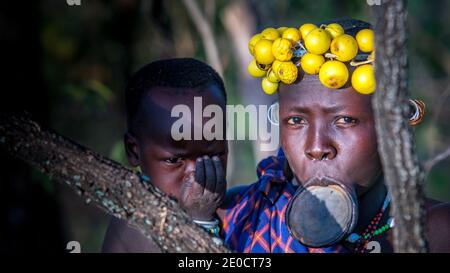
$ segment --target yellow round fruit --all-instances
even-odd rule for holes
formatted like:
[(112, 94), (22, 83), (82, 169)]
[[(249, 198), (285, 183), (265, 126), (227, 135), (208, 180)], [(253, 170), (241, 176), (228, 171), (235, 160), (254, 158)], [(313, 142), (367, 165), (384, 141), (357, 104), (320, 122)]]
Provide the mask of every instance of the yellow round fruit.
[(262, 38), (272, 41), (280, 37), (280, 33), (274, 28), (266, 28), (261, 32)]
[(290, 84), (294, 82), (297, 78), (298, 74), (298, 68), (291, 62), (280, 62), (274, 71), (276, 75), (280, 80), (282, 82), (286, 84)]
[(257, 62), (256, 63), (259, 68), (260, 69), (267, 72), (271, 67), (271, 64), (261, 64)]
[(356, 35), (356, 40), (360, 50), (364, 52), (370, 52), (374, 50), (374, 34), (373, 30), (369, 29), (361, 29)]
[(256, 44), (254, 48), (254, 54), (256, 61), (260, 64), (264, 65), (268, 65), (272, 63), (275, 59), (275, 58), (272, 53), (272, 41), (265, 39), (260, 39)]
[(336, 59), (342, 62), (346, 62), (351, 60), (357, 55), (358, 51), (358, 45), (356, 41), (352, 36), (347, 34), (344, 34), (334, 39), (331, 43), (330, 50), (332, 54), (336, 55)]
[(262, 88), (266, 94), (272, 95), (273, 94), (277, 91), (279, 84), (280, 83), (275, 83), (270, 81), (265, 77), (264, 77), (261, 83)]
[(278, 83), (280, 80), (273, 70), (271, 68), (267, 73), (267, 74), (266, 78), (270, 81), (276, 83)]
[(344, 30), (340, 24), (335, 23), (331, 23), (325, 27), (325, 29), (331, 37), (333, 39), (340, 36), (340, 35), (344, 34)]
[(310, 33), (309, 32), (317, 28), (317, 26), (313, 24), (309, 23), (307, 23), (300, 26), (299, 31), (303, 40), (305, 40), (306, 36)]
[(248, 71), (251, 76), (256, 77), (261, 77), (265, 76), (267, 72), (261, 69), (256, 62), (256, 60), (251, 61), (248, 66)]
[(369, 64), (359, 66), (353, 71), (351, 79), (352, 87), (358, 92), (364, 94), (370, 94), (374, 92), (376, 87), (376, 83), (374, 71), (373, 66)]
[(319, 74), (319, 78), (322, 84), (329, 88), (337, 89), (345, 85), (348, 79), (349, 75), (348, 69), (345, 64), (339, 61), (331, 60), (333, 61), (328, 61), (324, 63), (320, 69)]
[(292, 45), (291, 41), (283, 38), (278, 38), (273, 42), (272, 47), (272, 53), (275, 58), (280, 61), (288, 61), (292, 58), (293, 54), (292, 50), (291, 49)]
[(276, 72), (277, 70), (278, 72), (279, 66), (282, 62), (278, 60), (275, 60), (272, 64), (271, 69), (272, 67), (272, 70)]
[(305, 53), (307, 54), (303, 55), (300, 61), (301, 66), (303, 70), (304, 71), (309, 74), (318, 74), (321, 66), (322, 66), (325, 61), (325, 58), (321, 55), (314, 54), (310, 53)]
[(253, 56), (254, 54), (254, 47), (258, 41), (262, 38), (262, 35), (260, 34), (255, 34), (249, 41), (248, 45), (249, 51)]
[(278, 33), (279, 31), (280, 36), (282, 36), (285, 30), (289, 28), (287, 27), (280, 27), (278, 28), (277, 29)]
[(299, 31), (295, 28), (289, 28), (285, 30), (282, 35), (282, 38), (290, 40), (293, 44), (294, 43), (300, 40), (301, 38)]
[(323, 54), (327, 52), (330, 46), (331, 40), (330, 36), (329, 35), (324, 29), (317, 28), (309, 32), (309, 33), (304, 40), (307, 51), (314, 54)]

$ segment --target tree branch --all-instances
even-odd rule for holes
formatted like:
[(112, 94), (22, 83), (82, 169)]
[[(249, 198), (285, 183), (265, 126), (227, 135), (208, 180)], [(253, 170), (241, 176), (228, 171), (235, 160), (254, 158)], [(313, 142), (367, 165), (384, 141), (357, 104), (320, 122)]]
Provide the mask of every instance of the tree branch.
[[(265, 95), (264, 92), (249, 92), (249, 91), (261, 89), (261, 84), (260, 80), (250, 76), (246, 68), (253, 58), (248, 49), (248, 42), (257, 31), (255, 14), (250, 8), (247, 2), (243, 1), (230, 1), (221, 14), (221, 19), (229, 39), (233, 45), (232, 52), (235, 62), (237, 63), (236, 70), (238, 96), (242, 104), (246, 104), (265, 105), (269, 106), (273, 103), (274, 97), (269, 95)], [(269, 142), (258, 139), (251, 142), (254, 156), (256, 162), (274, 154), (273, 151), (262, 151), (261, 144)], [(230, 143), (232, 153), (235, 148), (235, 143)], [(271, 124), (267, 121), (268, 127)], [(279, 128), (273, 128), (275, 131)]]
[(136, 226), (159, 246), (163, 252), (228, 252), (219, 239), (213, 238), (206, 232), (192, 222), (190, 218), (179, 206), (175, 200), (171, 199), (152, 185), (146, 182), (146, 177), (140, 177), (129, 169), (94, 152), (78, 144), (71, 140), (43, 127), (28, 117), (0, 114), (0, 147), (4, 148), (10, 153), (37, 168), (44, 173), (57, 180), (66, 184), (73, 189), (88, 203), (94, 203), (111, 215), (123, 219)]
[(208, 61), (215, 70), (223, 77), (223, 69), (219, 55), (218, 50), (213, 33), (210, 25), (205, 17), (202, 13), (195, 0), (182, 0), (187, 10), (189, 15), (200, 34), (206, 53)]
[(428, 173), (429, 173), (434, 166), (450, 157), (450, 147), (444, 151), (429, 159), (424, 163), (425, 172)]
[(392, 196), (392, 211), (395, 218), (396, 226), (393, 231), (394, 235), (393, 245), (396, 252), (426, 252), (426, 247), (424, 223), (425, 219), (424, 200), (424, 174), (419, 165), (418, 158), (415, 152), (412, 131), (408, 123), (408, 108), (407, 100), (409, 96), (407, 85), (407, 67), (408, 63), (406, 30), (407, 23), (406, 0), (385, 0), (378, 6), (373, 6), (376, 19), (375, 29), (376, 51), (376, 67), (377, 89), (374, 95), (373, 105), (375, 116), (378, 145), (387, 186)]

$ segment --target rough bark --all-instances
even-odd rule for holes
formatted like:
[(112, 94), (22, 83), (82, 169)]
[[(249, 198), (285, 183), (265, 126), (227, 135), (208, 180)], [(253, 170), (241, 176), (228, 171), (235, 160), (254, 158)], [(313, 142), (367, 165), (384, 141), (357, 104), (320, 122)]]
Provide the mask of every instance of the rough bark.
[(405, 0), (387, 0), (380, 3), (382, 4), (374, 7), (375, 18), (376, 66), (377, 89), (374, 96), (373, 105), (375, 115), (378, 145), (387, 185), (392, 196), (392, 212), (395, 219), (394, 239), (393, 243), (395, 252), (426, 252), (426, 245), (424, 225), (425, 214), (424, 207), (424, 175), (415, 152), (412, 130), (408, 123), (408, 102), (409, 94), (407, 86), (408, 79), (407, 68), (408, 64), (407, 49), (407, 13)]
[(26, 116), (16, 116), (0, 114), (0, 146), (13, 155), (25, 161), (56, 180), (65, 183), (74, 190), (88, 203), (94, 203), (113, 216), (126, 220), (141, 229), (145, 235), (155, 241), (163, 252), (228, 252), (219, 239), (213, 238), (199, 227), (193, 223), (189, 216), (181, 209), (175, 200), (171, 199), (152, 185), (148, 183), (146, 178), (138, 175), (125, 167), (98, 154), (78, 144), (71, 140), (43, 127)]

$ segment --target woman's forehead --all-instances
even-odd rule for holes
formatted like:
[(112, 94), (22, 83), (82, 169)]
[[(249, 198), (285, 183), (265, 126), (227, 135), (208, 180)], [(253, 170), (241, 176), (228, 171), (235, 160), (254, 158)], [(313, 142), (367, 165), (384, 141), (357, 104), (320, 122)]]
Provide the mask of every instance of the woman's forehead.
[(322, 85), (318, 77), (314, 75), (305, 75), (299, 82), (289, 85), (280, 85), (279, 94), (280, 105), (293, 105), (305, 108), (314, 107), (337, 107), (342, 106), (359, 108), (360, 107), (371, 107), (371, 95), (360, 94), (354, 90), (351, 86), (349, 87), (338, 89), (330, 89)]

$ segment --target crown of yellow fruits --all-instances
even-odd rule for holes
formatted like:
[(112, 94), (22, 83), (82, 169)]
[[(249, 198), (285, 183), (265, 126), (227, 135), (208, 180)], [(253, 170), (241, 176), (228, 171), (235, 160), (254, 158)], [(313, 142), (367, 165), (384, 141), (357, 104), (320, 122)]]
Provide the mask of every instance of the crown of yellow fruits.
[[(298, 28), (285, 27), (275, 28), (267, 28), (252, 37), (248, 44), (249, 50), (254, 58), (248, 66), (248, 73), (254, 77), (262, 78), (262, 88), (266, 94), (272, 94), (276, 92), (280, 83), (289, 84), (295, 83), (300, 72), (319, 76), (320, 83), (331, 89), (337, 89), (342, 87), (350, 80), (354, 90), (363, 94), (370, 94), (375, 91), (376, 85), (373, 66), (374, 58), (374, 31), (368, 28), (362, 29), (353, 36), (346, 34), (343, 27), (337, 23), (318, 26), (307, 22)], [(356, 67), (350, 75), (349, 65)]]

